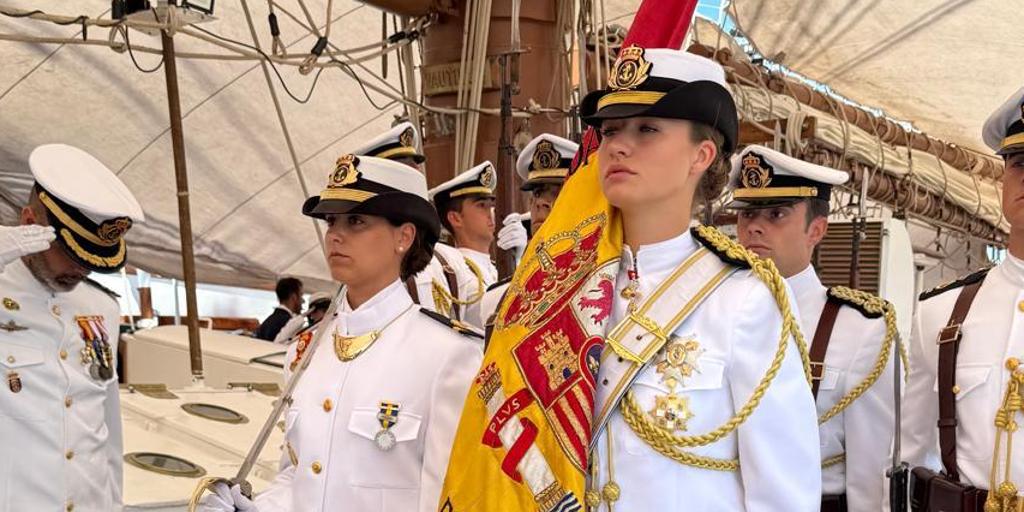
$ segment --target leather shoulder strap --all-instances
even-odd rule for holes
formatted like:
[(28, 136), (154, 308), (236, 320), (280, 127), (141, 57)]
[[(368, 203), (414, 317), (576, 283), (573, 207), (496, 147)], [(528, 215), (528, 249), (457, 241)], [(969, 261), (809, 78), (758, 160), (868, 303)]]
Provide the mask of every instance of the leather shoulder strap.
[[(453, 297), (458, 298), (460, 297), (459, 292), (458, 281), (456, 273), (454, 269), (439, 251), (435, 251), (435, 255), (442, 266), (443, 271), (449, 291)], [(459, 305), (453, 302), (450, 314), (452, 319), (460, 320)]]
[(840, 301), (829, 295), (821, 315), (809, 349), (809, 356), (812, 378), (812, 393), (816, 400), (818, 394), (820, 383), (823, 377), (825, 367), (824, 362), (830, 340), (841, 304)]
[(957, 464), (956, 429), (958, 423), (954, 388), (956, 381), (956, 362), (962, 336), (961, 327), (980, 288), (983, 280), (979, 280), (962, 287), (947, 324), (939, 333), (937, 342), (939, 346), (938, 361), (938, 386), (939, 418), (937, 423), (941, 458), (947, 476), (954, 481), (960, 481)]

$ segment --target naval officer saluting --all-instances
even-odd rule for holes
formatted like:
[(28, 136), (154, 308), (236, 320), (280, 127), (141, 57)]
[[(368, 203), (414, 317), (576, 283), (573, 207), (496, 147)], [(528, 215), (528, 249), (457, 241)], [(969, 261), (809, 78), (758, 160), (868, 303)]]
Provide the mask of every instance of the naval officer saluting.
[(0, 369), (3, 373), (0, 404), (0, 511), (119, 511), (122, 507), (122, 432), (115, 362), (120, 321), (117, 297), (87, 278), (90, 272), (117, 273), (125, 264), (127, 248), (124, 236), (133, 223), (144, 220), (143, 210), (126, 186), (103, 164), (83, 150), (60, 143), (37, 147), (28, 158), (35, 181), (27, 204), (22, 208), (19, 227), (0, 227)]
[(734, 160), (730, 183), (734, 200), (728, 207), (738, 210), (738, 241), (762, 257), (772, 259), (792, 289), (800, 311), (802, 329), (809, 343), (813, 379), (812, 390), (817, 402), (822, 458), (822, 512), (879, 512), (886, 498), (883, 481), (894, 431), (893, 360), (896, 320), (890, 304), (871, 294), (843, 287), (825, 288), (811, 263), (812, 253), (827, 231), (831, 188), (849, 180), (846, 173), (799, 160), (763, 146), (747, 146)]
[[(415, 306), (402, 281), (425, 268), (441, 230), (436, 213), (427, 200), (426, 179), (420, 172), (400, 163), (373, 157), (347, 155), (340, 157), (324, 191), (304, 203), (303, 214), (326, 221), (325, 254), (333, 278), (345, 285), (335, 317), (325, 319), (317, 329), (329, 329), (295, 390), (293, 402), (285, 414), (285, 442), (280, 471), (269, 489), (251, 501), (241, 496), (239, 488), (217, 483), (215, 494), (204, 497), (200, 511), (312, 512), (316, 511), (409, 512), (435, 510), (456, 427), (467, 391), (483, 357), (479, 345), (455, 329), (446, 317)], [(289, 346), (285, 380), (309, 344), (306, 336)]]

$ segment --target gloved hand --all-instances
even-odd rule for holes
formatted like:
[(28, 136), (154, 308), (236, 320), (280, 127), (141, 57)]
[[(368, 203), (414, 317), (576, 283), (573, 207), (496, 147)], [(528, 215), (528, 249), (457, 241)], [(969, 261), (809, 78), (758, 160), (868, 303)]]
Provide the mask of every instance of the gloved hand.
[(50, 226), (30, 225), (23, 225), (19, 226), (0, 226), (0, 269), (23, 256), (39, 252), (45, 251), (56, 238), (54, 228)]
[(258, 509), (252, 501), (242, 495), (241, 490), (239, 485), (234, 485), (229, 488), (227, 484), (222, 482), (214, 483), (213, 493), (205, 495), (197, 508), (197, 512), (258, 512)]
[(499, 230), (496, 244), (500, 249), (507, 250), (513, 250), (517, 261), (521, 259), (529, 239), (526, 229), (522, 221), (529, 218), (529, 213), (522, 214), (518, 213), (510, 213), (503, 221), (503, 228)]

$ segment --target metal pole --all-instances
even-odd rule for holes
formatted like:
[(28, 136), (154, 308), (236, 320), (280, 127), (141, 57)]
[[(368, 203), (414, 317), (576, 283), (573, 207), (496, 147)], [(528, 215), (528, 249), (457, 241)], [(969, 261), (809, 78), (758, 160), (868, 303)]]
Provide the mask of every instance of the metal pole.
[[(259, 62), (270, 94), (276, 110), (279, 123), (281, 127), (288, 151), (304, 198), (311, 195), (301, 168), (280, 103), (266, 60), (261, 58)], [(259, 40), (248, 5), (246, 0), (242, 0), (241, 4), (245, 15), (254, 45), (257, 49), (262, 49)], [(313, 225), (317, 234), (318, 241), (322, 250), (324, 246), (324, 236), (319, 223), (315, 219), (311, 219)]]
[(187, 322), (192, 376), (195, 382), (201, 383), (203, 379), (203, 365), (198, 320), (195, 268), (192, 230), (190, 214), (189, 191), (178, 84), (173, 37), (163, 30), (161, 36), (169, 111), (172, 145), (176, 179), (179, 216), (179, 226), (186, 299)]
[[(499, 56), (501, 79), (501, 102), (500, 106), (501, 124), (497, 159), (498, 187), (496, 198), (496, 219), (502, 220), (513, 211), (514, 203), (513, 194), (518, 193), (514, 184), (514, 167), (515, 149), (511, 143), (512, 123), (512, 98), (514, 87), (513, 79), (515, 74), (512, 68), (518, 64), (518, 54), (512, 53), (507, 53)], [(499, 273), (499, 278), (503, 279), (512, 275), (515, 269), (515, 256), (513, 251), (507, 251), (497, 250), (497, 265)]]
[[(420, 101), (418, 90), (414, 74), (414, 66), (413, 47), (411, 42), (400, 50), (400, 53), (407, 91), (408, 97), (416, 101)], [(413, 107), (408, 109), (409, 120), (416, 128), (418, 132), (424, 135), (419, 116), (418, 108)], [(409, 16), (401, 16), (403, 30), (408, 31), (412, 25)]]
[(860, 279), (859, 262), (861, 243), (866, 237), (866, 202), (868, 195), (868, 185), (869, 179), (867, 167), (861, 166), (861, 183), (860, 192), (858, 200), (858, 213), (853, 223), (853, 234), (849, 286), (855, 289), (859, 289), (860, 285)]

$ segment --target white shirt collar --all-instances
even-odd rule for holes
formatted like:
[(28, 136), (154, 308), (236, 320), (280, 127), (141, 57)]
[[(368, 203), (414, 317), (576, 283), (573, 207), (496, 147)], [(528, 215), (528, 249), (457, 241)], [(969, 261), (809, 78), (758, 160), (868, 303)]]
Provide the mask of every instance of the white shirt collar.
[(1016, 285), (1024, 287), (1024, 261), (1007, 252), (1004, 262), (1000, 265), (1004, 270), (1005, 275)]
[(689, 230), (685, 230), (682, 234), (670, 239), (646, 245), (641, 245), (634, 255), (628, 245), (623, 245), (622, 262), (622, 268), (628, 270), (634, 268), (634, 259), (637, 272), (641, 277), (650, 274), (656, 275), (673, 270), (697, 249), (697, 243), (693, 238)]
[(804, 270), (786, 279), (795, 294), (799, 296), (809, 292), (815, 292), (824, 288), (813, 266), (809, 264)]
[(338, 332), (346, 336), (354, 336), (364, 334), (370, 331), (380, 329), (410, 308), (413, 302), (401, 280), (397, 280), (379, 292), (366, 302), (353, 311), (349, 305), (346, 297), (342, 297), (336, 316), (335, 323)]
[(476, 250), (465, 247), (459, 247), (458, 250), (468, 257), (472, 258), (477, 261), (483, 261), (490, 262), (491, 260), (490, 254), (481, 252)]

